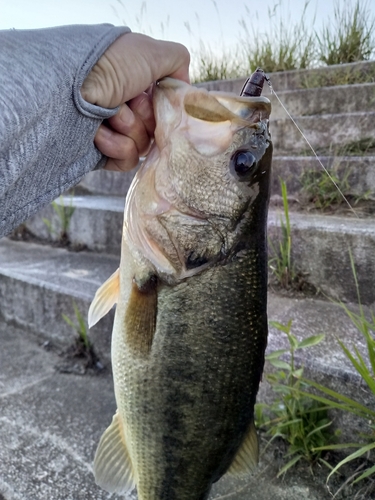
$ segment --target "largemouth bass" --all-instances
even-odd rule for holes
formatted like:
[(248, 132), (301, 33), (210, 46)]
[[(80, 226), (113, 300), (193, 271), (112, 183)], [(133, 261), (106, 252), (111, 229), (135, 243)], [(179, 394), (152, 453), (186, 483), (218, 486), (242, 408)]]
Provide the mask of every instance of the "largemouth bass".
[(253, 419), (253, 409), (263, 368), (267, 336), (267, 253), (266, 230), (272, 150), (268, 126), (270, 103), (265, 97), (242, 97), (195, 88), (185, 83), (168, 78), (160, 81), (154, 90), (153, 98), (156, 121), (155, 144), (135, 178), (128, 194), (125, 211), (120, 269), (98, 290), (89, 312), (89, 323), (94, 324), (117, 302), (112, 341), (112, 355), (115, 395), (118, 408), (111, 424), (102, 436), (94, 461), (96, 483), (110, 492), (124, 493), (137, 486), (139, 500), (202, 500), (207, 498), (212, 484), (227, 472), (235, 475), (248, 474), (257, 463), (258, 445)]

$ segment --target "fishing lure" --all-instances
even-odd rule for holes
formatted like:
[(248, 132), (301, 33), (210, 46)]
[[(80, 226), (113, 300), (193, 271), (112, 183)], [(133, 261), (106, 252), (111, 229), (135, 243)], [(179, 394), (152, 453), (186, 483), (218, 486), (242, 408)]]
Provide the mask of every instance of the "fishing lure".
[(302, 130), (299, 126), (281, 101), (274, 89), (269, 78), (264, 71), (264, 70), (258, 67), (254, 73), (246, 80), (239, 96), (250, 97), (260, 97), (263, 89), (264, 82), (267, 82), (271, 92), (276, 98), (306, 142), (320, 165), (337, 189), (340, 194), (354, 215), (358, 218), (358, 215), (333, 178), (316, 153), (313, 147)]
[(266, 81), (270, 87), (272, 92), (272, 87), (269, 79), (264, 70), (258, 67), (254, 73), (246, 80), (244, 85), (240, 93), (240, 96), (251, 97), (260, 97), (263, 89), (264, 81)]

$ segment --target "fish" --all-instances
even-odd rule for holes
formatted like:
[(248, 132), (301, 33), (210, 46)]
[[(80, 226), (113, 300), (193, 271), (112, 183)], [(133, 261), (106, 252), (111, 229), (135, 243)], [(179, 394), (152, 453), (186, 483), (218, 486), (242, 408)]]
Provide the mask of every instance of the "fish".
[(263, 96), (250, 97), (205, 90), (171, 78), (163, 78), (153, 88), (153, 102), (156, 124), (154, 145), (135, 177), (128, 193), (125, 206), (120, 267), (99, 289), (89, 309), (89, 326), (94, 324), (117, 303), (112, 336), (112, 364), (117, 410), (110, 425), (101, 437), (94, 459), (95, 482), (106, 491), (124, 494), (136, 486), (139, 500), (203, 500), (208, 498), (212, 485), (226, 473), (236, 477), (246, 476), (256, 467), (258, 459), (258, 443), (254, 420), (254, 406), (263, 369), (268, 330), (267, 313), (267, 242), (266, 231), (272, 157), (272, 143), (269, 129), (270, 101)]

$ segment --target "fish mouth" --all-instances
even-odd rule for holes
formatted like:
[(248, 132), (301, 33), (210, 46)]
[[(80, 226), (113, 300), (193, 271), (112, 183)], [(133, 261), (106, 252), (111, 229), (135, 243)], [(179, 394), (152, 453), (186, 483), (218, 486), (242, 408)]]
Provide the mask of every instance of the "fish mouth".
[(190, 84), (188, 84), (181, 80), (172, 78), (170, 77), (164, 77), (156, 82), (156, 87), (160, 89), (172, 89), (176, 90)]
[(157, 116), (157, 107), (162, 107), (164, 113), (167, 106), (163, 105), (163, 101), (169, 101), (170, 108), (180, 106), (190, 116), (206, 122), (216, 123), (220, 122), (229, 121), (236, 124), (238, 128), (245, 127), (257, 128), (256, 124), (261, 121), (268, 120), (271, 112), (271, 104), (268, 98), (261, 96), (238, 96), (232, 93), (217, 91), (208, 91), (202, 88), (193, 86), (183, 81), (169, 77), (165, 77), (157, 81), (153, 90), (154, 107)]

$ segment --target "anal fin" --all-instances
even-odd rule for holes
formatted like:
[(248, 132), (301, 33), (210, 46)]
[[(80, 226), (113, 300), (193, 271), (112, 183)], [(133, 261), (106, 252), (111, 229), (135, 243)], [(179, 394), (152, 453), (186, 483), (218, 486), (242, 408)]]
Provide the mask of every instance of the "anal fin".
[(258, 463), (259, 451), (258, 438), (255, 426), (253, 420), (249, 427), (249, 429), (242, 444), (241, 445), (230, 467), (227, 472), (229, 474), (236, 477), (248, 475), (255, 469)]
[(135, 485), (134, 474), (132, 465), (128, 450), (126, 445), (122, 421), (118, 411), (117, 411), (113, 418), (112, 423), (103, 434), (100, 440), (94, 459), (94, 473), (96, 482), (100, 487), (109, 492), (114, 493), (123, 494), (133, 489)]
[(119, 295), (119, 269), (117, 269), (100, 287), (97, 291), (91, 304), (89, 309), (88, 316), (88, 323), (90, 329), (93, 326), (104, 316), (108, 313), (115, 303), (117, 303)]

